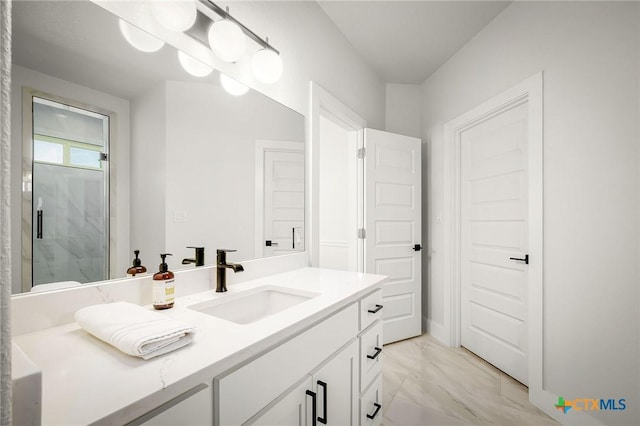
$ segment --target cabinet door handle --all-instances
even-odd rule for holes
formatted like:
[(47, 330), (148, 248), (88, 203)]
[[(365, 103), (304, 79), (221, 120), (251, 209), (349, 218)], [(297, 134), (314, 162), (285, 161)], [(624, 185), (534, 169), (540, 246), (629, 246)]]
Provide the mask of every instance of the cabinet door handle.
[(372, 420), (377, 416), (381, 408), (381, 405), (377, 403), (374, 403), (375, 411), (371, 414), (367, 414), (366, 417)]
[(376, 304), (374, 309), (369, 309), (368, 312), (374, 314), (380, 311), (383, 307), (383, 305)]
[(312, 400), (312, 426), (316, 426), (317, 425), (316, 420), (317, 420), (316, 415), (317, 415), (316, 406), (316, 393), (312, 391), (308, 390), (306, 390), (306, 394), (307, 396), (311, 396)]
[(375, 353), (372, 355), (367, 355), (367, 358), (374, 360), (379, 356), (382, 351), (382, 348), (376, 347), (375, 348)]
[(323, 424), (327, 424), (327, 402), (328, 396), (327, 383), (324, 382), (320, 380), (317, 381), (318, 386), (323, 388), (324, 393), (323, 402), (323, 411), (324, 417), (317, 416), (318, 423), (319, 422)]

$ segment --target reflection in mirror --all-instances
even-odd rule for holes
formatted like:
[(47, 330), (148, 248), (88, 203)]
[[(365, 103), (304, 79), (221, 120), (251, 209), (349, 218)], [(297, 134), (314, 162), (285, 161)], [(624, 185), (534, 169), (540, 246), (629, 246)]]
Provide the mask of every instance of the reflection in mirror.
[(171, 270), (183, 268), (182, 259), (194, 258), (194, 247), (205, 247), (205, 265), (215, 262), (215, 248), (235, 248), (234, 262), (304, 250), (304, 117), (253, 90), (233, 97), (222, 85), (216, 70), (204, 77), (189, 75), (180, 64), (194, 60), (166, 44), (152, 54), (136, 50), (124, 39), (117, 17), (88, 1), (26, 1), (13, 4), (12, 143), (14, 158), (22, 154), (22, 167), (13, 167), (12, 211), (14, 218), (22, 217), (22, 229), (13, 238), (13, 259), (22, 263), (13, 267), (13, 292), (38, 291), (81, 283), (124, 277), (134, 258), (133, 250), (139, 250), (142, 263), (152, 274), (159, 265), (159, 253), (173, 252)]

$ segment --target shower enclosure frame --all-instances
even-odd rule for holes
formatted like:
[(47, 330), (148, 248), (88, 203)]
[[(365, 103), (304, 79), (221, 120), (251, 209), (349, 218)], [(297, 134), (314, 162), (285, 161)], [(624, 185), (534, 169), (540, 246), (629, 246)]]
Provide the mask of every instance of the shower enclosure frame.
[(104, 280), (108, 280), (113, 269), (111, 264), (115, 258), (112, 251), (111, 230), (112, 203), (111, 202), (113, 187), (111, 168), (111, 146), (115, 132), (115, 113), (96, 106), (76, 101), (28, 87), (23, 87), (22, 94), (22, 206), (22, 219), (21, 234), (22, 246), (21, 255), (22, 281), (21, 286), (23, 292), (30, 292), (33, 286), (33, 213), (34, 206), (32, 197), (33, 193), (32, 183), (33, 175), (33, 146), (34, 142), (33, 131), (33, 98), (39, 98), (76, 108), (92, 112), (109, 117), (108, 136), (104, 150), (107, 154), (107, 166), (103, 169), (105, 183), (104, 190), (105, 201), (104, 205), (105, 231), (105, 253)]

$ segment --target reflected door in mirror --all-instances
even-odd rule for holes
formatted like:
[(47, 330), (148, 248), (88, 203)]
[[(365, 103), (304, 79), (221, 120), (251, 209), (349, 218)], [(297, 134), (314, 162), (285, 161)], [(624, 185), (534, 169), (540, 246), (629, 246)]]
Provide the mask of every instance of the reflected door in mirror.
[[(271, 147), (264, 150), (264, 234), (263, 256), (269, 256), (299, 251), (304, 251), (304, 152), (300, 150), (278, 150)], [(300, 149), (302, 149), (303, 144), (298, 142)]]
[(32, 164), (32, 279), (28, 286), (57, 282), (73, 281), (83, 283), (108, 279), (109, 254), (108, 249), (108, 166), (106, 161), (109, 136), (109, 120), (108, 116), (40, 97), (32, 96), (32, 149), (33, 157), (27, 160)]

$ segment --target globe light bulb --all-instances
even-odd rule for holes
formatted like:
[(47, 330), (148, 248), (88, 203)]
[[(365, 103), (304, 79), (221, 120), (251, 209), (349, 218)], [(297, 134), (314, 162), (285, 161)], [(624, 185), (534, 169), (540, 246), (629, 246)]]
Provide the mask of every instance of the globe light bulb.
[(129, 44), (140, 51), (149, 53), (157, 51), (163, 47), (164, 42), (133, 25), (119, 18), (119, 27), (122, 34)]
[(277, 53), (270, 49), (263, 49), (258, 51), (253, 55), (252, 62), (252, 71), (257, 80), (266, 84), (272, 84), (279, 80), (283, 72), (283, 67), (281, 58)]
[(213, 68), (210, 66), (194, 58), (187, 54), (182, 51), (178, 51), (178, 58), (180, 63), (185, 71), (192, 75), (196, 77), (204, 77), (208, 75), (212, 72)]
[(239, 96), (243, 95), (248, 92), (249, 88), (243, 84), (231, 78), (224, 74), (220, 74), (220, 81), (223, 88), (230, 94), (234, 96)]
[(246, 38), (241, 28), (233, 22), (227, 19), (223, 19), (213, 23), (210, 27), (208, 33), (208, 38), (209, 44), (215, 55), (222, 60), (226, 62), (235, 62), (243, 56), (246, 50)]
[(151, 10), (154, 17), (162, 26), (172, 31), (178, 32), (182, 32), (191, 28), (195, 22), (197, 17), (197, 9), (195, 0), (156, 0), (151, 3)]

